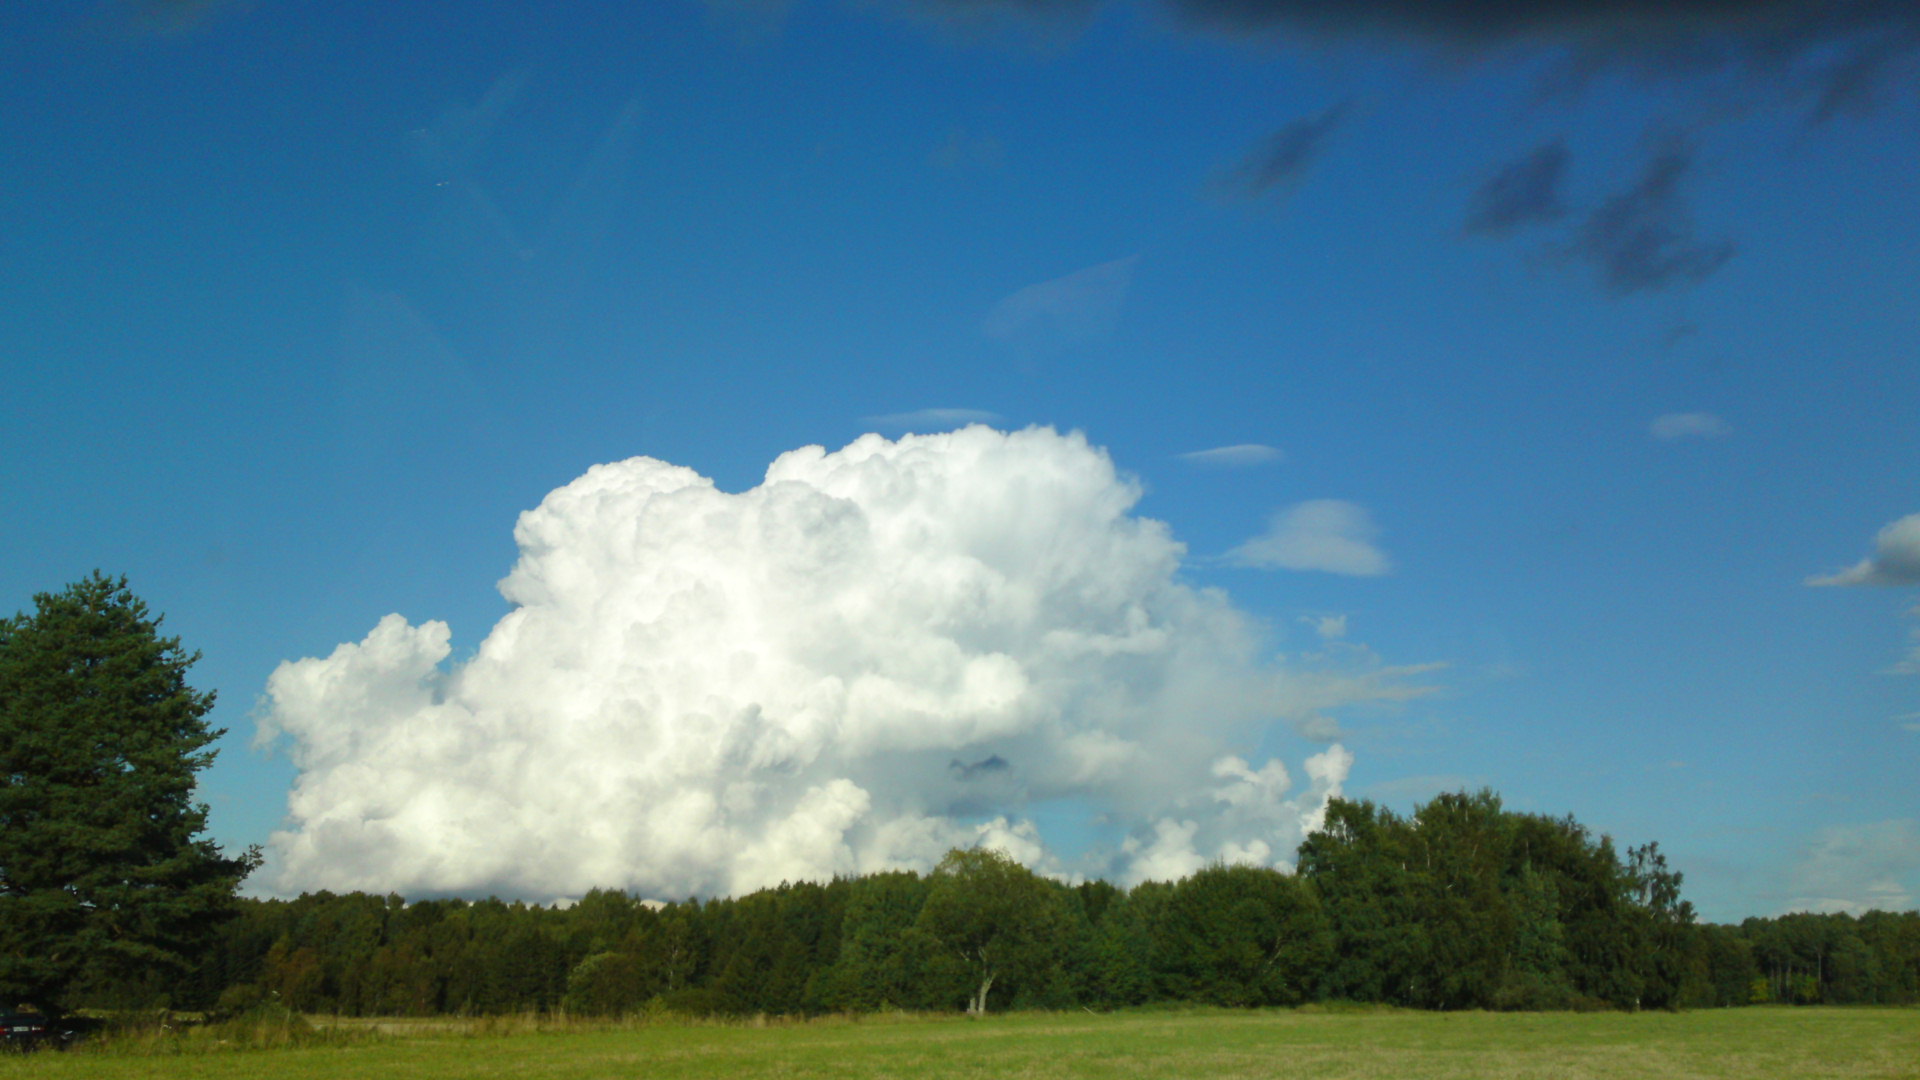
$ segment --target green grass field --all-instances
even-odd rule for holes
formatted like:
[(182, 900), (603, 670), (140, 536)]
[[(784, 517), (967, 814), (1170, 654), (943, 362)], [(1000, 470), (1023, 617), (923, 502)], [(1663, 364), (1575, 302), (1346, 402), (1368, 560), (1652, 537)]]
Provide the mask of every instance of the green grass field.
[(124, 1043), (118, 1050), (0, 1056), (0, 1077), (347, 1078), (493, 1078), (527, 1080), (616, 1077), (751, 1080), (758, 1078), (1088, 1077), (1110, 1078), (1268, 1077), (1421, 1080), (1425, 1078), (1920, 1078), (1920, 1009), (1757, 1008), (1672, 1014), (1448, 1014), (1372, 1011), (1205, 1011), (1010, 1015), (975, 1022), (956, 1017), (885, 1017), (757, 1026), (656, 1024), (597, 1028), (519, 1023), (358, 1025), (359, 1035), (328, 1046), (165, 1053), (161, 1043)]

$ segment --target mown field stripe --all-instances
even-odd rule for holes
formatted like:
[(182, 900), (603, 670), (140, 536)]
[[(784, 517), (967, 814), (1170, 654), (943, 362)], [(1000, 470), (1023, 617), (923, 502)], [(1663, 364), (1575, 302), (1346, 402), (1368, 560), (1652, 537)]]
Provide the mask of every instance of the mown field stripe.
[(1727, 1080), (1773, 1077), (1906, 1080), (1920, 1079), (1920, 1009), (1767, 1008), (1668, 1014), (1528, 1014), (1296, 1011), (1016, 1015), (977, 1020), (915, 1017), (768, 1025), (668, 1025), (465, 1034), (433, 1026), (346, 1045), (273, 1050), (221, 1050), (163, 1055), (116, 1052), (48, 1053), (0, 1058), (0, 1080), (18, 1077), (195, 1080), (362, 1078), (369, 1080), (578, 1080), (631, 1077), (640, 1080), (874, 1080), (990, 1077), (1017, 1080), (1155, 1080), (1193, 1077), (1307, 1080), (1515, 1080), (1519, 1078)]

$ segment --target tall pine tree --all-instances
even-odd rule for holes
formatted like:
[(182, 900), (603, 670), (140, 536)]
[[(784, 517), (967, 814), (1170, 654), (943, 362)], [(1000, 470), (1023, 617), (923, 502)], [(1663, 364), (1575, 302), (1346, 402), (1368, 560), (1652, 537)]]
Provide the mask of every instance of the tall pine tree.
[(233, 912), (236, 886), (259, 861), (255, 849), (230, 858), (204, 836), (208, 807), (193, 801), (196, 774), (214, 760), (209, 745), (222, 734), (204, 722), (214, 696), (191, 689), (185, 675), (198, 656), (159, 634), (159, 620), (128, 590), (126, 580), (96, 573), (61, 593), (35, 596), (36, 612), (0, 621), (0, 1008), (23, 1003), (58, 1014), (78, 985), (95, 980), (166, 977), (179, 973), (216, 924)]

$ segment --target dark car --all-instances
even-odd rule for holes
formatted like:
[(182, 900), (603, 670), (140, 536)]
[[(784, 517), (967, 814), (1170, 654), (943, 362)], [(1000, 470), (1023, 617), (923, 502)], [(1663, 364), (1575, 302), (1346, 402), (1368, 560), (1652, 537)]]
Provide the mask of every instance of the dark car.
[(0, 1043), (10, 1049), (25, 1049), (37, 1046), (52, 1033), (46, 1017), (28, 1013), (0, 1013)]

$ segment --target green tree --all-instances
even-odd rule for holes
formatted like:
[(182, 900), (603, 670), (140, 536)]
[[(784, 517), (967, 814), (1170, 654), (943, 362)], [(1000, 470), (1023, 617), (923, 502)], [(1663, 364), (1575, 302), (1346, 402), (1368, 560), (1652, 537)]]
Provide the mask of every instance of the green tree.
[(1410, 822), (1373, 803), (1335, 798), (1328, 803), (1324, 827), (1306, 838), (1298, 852), (1299, 875), (1312, 883), (1332, 924), (1336, 948), (1324, 978), (1326, 994), (1334, 998), (1405, 1005), (1426, 1005), (1425, 988), (1433, 983), (1429, 925), (1420, 904), (1425, 894), (1422, 876), (1415, 869), (1415, 832)]
[(633, 1011), (655, 993), (657, 988), (636, 956), (630, 953), (610, 951), (591, 955), (575, 966), (569, 975), (563, 1004), (569, 1013), (589, 1016), (617, 1016)]
[(1152, 962), (1155, 942), (1154, 929), (1163, 922), (1163, 913), (1174, 891), (1171, 883), (1148, 881), (1136, 886), (1130, 893), (1122, 893), (1104, 910), (1099, 926), (1095, 929), (1089, 968), (1089, 992), (1093, 1000), (1109, 1007), (1141, 1004), (1154, 999), (1155, 989)]
[(1201, 870), (1174, 885), (1154, 927), (1153, 966), (1167, 998), (1233, 1006), (1297, 1005), (1311, 997), (1332, 955), (1331, 933), (1317, 897), (1303, 880), (1268, 868), (1217, 864)]
[(842, 937), (837, 958), (815, 981), (813, 992), (816, 1006), (824, 1010), (837, 1009), (867, 1011), (883, 1008), (907, 1008), (921, 1004), (926, 991), (922, 968), (925, 957), (935, 947), (926, 933), (915, 926), (931, 883), (909, 870), (877, 873), (852, 882), (842, 924)]
[(77, 983), (182, 972), (219, 922), (233, 914), (235, 889), (260, 860), (256, 849), (230, 858), (204, 836), (208, 809), (193, 801), (196, 774), (214, 760), (209, 746), (222, 734), (204, 722), (214, 698), (187, 685), (186, 672), (199, 657), (159, 634), (159, 620), (127, 589), (126, 580), (96, 573), (61, 593), (35, 596), (36, 612), (0, 621), (0, 1000), (24, 1002), (58, 1014)]
[(986, 849), (951, 850), (931, 875), (931, 886), (916, 923), (964, 967), (970, 979), (966, 1003), (970, 1015), (986, 1014), (989, 994), (997, 982), (1013, 981), (1031, 990), (1046, 985), (1057, 973), (1063, 946), (1072, 940), (1072, 928), (1065, 911), (1068, 896), (1001, 852)]

